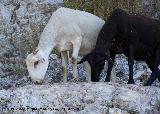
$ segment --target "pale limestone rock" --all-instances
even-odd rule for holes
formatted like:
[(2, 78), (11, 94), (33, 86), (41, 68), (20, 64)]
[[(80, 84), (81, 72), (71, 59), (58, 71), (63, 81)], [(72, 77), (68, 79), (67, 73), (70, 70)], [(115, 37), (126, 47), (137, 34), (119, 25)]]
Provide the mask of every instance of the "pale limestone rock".
[[(37, 113), (37, 111), (46, 114), (51, 113), (61, 114), (65, 113), (70, 114), (70, 113), (77, 114), (128, 114), (132, 113), (137, 114), (147, 114), (151, 112), (160, 112), (160, 88), (152, 87), (142, 87), (134, 85), (123, 85), (107, 83), (59, 83), (51, 85), (31, 85), (11, 90), (0, 90), (0, 98), (1, 100), (0, 105), (4, 112), (8, 112), (5, 107), (10, 107), (18, 108), (22, 107), (27, 109), (24, 113), (30, 113), (33, 111)], [(18, 110), (16, 110), (15, 114), (23, 112)], [(32, 108), (36, 108), (39, 110), (35, 110)]]

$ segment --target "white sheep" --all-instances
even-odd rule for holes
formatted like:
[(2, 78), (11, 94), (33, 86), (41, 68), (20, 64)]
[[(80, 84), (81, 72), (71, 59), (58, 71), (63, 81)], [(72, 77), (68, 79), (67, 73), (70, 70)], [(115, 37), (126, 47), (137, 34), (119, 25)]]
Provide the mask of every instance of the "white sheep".
[[(63, 81), (66, 82), (67, 80), (67, 71), (66, 67), (67, 63), (66, 64), (67, 58), (67, 51), (72, 50), (72, 55), (71, 55), (73, 66), (73, 76), (76, 80), (77, 78), (77, 60), (78, 54), (82, 56), (90, 52), (95, 46), (97, 39), (98, 34), (100, 31), (105, 22), (100, 18), (90, 13), (86, 12), (62, 7), (62, 8), (57, 9), (52, 15), (49, 21), (43, 31), (40, 37), (40, 40), (38, 46), (35, 51), (28, 55), (26, 59), (27, 68), (29, 73), (29, 77), (34, 81), (32, 82), (41, 83), (44, 78), (49, 63), (48, 58), (53, 48), (56, 48), (61, 53), (62, 61), (62, 71)], [(89, 73), (87, 74), (90, 75), (90, 65), (89, 67), (87, 63), (85, 65)], [(89, 75), (88, 80), (89, 82), (91, 79)]]

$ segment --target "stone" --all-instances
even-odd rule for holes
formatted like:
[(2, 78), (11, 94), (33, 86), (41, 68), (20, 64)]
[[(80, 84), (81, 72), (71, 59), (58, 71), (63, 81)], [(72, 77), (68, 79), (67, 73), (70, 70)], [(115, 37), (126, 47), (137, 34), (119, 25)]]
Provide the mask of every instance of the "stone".
[[(68, 83), (56, 83), (52, 85), (35, 85), (33, 84), (26, 86), (9, 90), (0, 90), (0, 97), (1, 101), (0, 103), (0, 107), (2, 107), (1, 111), (8, 113), (10, 110), (6, 109), (9, 108), (19, 109), (13, 112), (19, 113), (23, 111), (18, 108), (25, 108), (25, 113), (29, 113), (33, 112), (37, 113), (38, 111), (45, 114), (50, 113), (58, 113), (56, 114), (64, 113), (83, 114), (81, 113), (88, 114), (128, 114), (132, 113), (137, 114), (146, 114), (150, 113), (154, 111), (155, 113), (160, 112), (160, 88), (154, 87), (143, 87), (135, 85), (117, 84), (105, 83), (101, 82), (97, 83)], [(34, 110), (35, 107), (38, 110)], [(112, 105), (107, 105), (110, 103)]]

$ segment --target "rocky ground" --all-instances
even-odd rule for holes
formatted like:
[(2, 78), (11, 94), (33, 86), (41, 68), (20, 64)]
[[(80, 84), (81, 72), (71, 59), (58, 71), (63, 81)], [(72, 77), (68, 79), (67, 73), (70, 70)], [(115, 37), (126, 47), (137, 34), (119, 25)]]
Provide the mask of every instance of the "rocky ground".
[(160, 92), (159, 88), (153, 87), (142, 87), (134, 85), (121, 84), (121, 85), (117, 84), (98, 82), (100, 83), (75, 83), (60, 83), (49, 85), (29, 85), (24, 87), (16, 88), (18, 89), (2, 90), (0, 92), (0, 99), (1, 97), (0, 106), (2, 107), (1, 111), (5, 112), (3, 113), (20, 114), (24, 113), (27, 114), (65, 114), (159, 114), (160, 110)]
[[(55, 50), (50, 56), (50, 62), (49, 67), (46, 74), (44, 82), (42, 86), (38, 85), (34, 85), (27, 77), (28, 74), (26, 69), (25, 60), (27, 53), (29, 53), (36, 47), (38, 42), (39, 36), (49, 19), (53, 11), (58, 7), (62, 5), (62, 0), (0, 0), (0, 100), (0, 113), (2, 112), (2, 108), (4, 113), (13, 113), (13, 111), (7, 111), (6, 107), (14, 107), (18, 108), (23, 107), (30, 107), (29, 110), (24, 111), (14, 111), (14, 114), (20, 114), (24, 113), (29, 114), (45, 113), (50, 114), (51, 112), (49, 109), (47, 113), (47, 111), (39, 110), (33, 113), (31, 107), (54, 107), (60, 109), (65, 108), (78, 108), (78, 110), (72, 111), (74, 110), (63, 111), (65, 110), (56, 111), (52, 111), (53, 113), (58, 114), (68, 113), (69, 114), (75, 113), (82, 114), (130, 114), (128, 113), (137, 114), (160, 114), (160, 84), (157, 79), (151, 87), (142, 87), (142, 86), (150, 75), (151, 71), (149, 70), (147, 65), (143, 62), (135, 62), (134, 69), (134, 73), (135, 85), (126, 85), (128, 78), (128, 71), (127, 58), (123, 55), (117, 55), (114, 67), (115, 72), (112, 76), (117, 77), (110, 83), (103, 83), (106, 75), (105, 69), (101, 75), (101, 83), (86, 83), (86, 73), (83, 64), (78, 66), (79, 81), (75, 83), (71, 82), (64, 84), (61, 81), (61, 70), (60, 66), (61, 60), (55, 53)], [(160, 9), (154, 8), (158, 5), (160, 6), (160, 0), (141, 0), (142, 6), (142, 12), (155, 18), (160, 19)], [(68, 80), (69, 82), (72, 79), (71, 68), (69, 65)]]

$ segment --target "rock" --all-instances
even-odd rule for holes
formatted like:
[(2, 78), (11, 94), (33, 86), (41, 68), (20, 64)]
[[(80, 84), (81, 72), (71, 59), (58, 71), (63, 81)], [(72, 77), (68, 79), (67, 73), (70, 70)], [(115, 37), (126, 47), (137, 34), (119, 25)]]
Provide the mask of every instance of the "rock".
[(95, 102), (95, 100), (93, 96), (94, 95), (87, 95), (83, 98), (83, 102), (88, 103), (86, 104), (91, 104)]
[(109, 108), (109, 114), (130, 114), (126, 111), (124, 111), (120, 109), (116, 108)]
[[(0, 63), (3, 63), (0, 67), (0, 89), (7, 89), (11, 88), (18, 87), (30, 84), (31, 82), (27, 81), (27, 75), (28, 75), (25, 63), (25, 59), (28, 53), (29, 53), (37, 46), (39, 39), (40, 35), (48, 21), (53, 11), (55, 11), (57, 7), (61, 6), (63, 2), (62, 0), (0, 0)], [(128, 82), (128, 65), (127, 58), (123, 55), (116, 55), (115, 69), (116, 73), (111, 76), (111, 80), (114, 76), (113, 80), (114, 82), (123, 84)], [(61, 60), (54, 54), (50, 56), (50, 62), (49, 67), (47, 71), (44, 83), (47, 84), (47, 83), (51, 84), (55, 82), (61, 82)], [(160, 16), (159, 9), (158, 5), (160, 4), (158, 0), (152, 1), (154, 0), (141, 0), (142, 9), (142, 13), (147, 14), (155, 18), (159, 18)], [(151, 75), (147, 72), (148, 66), (143, 62), (135, 62), (134, 69), (134, 73), (135, 83), (138, 85), (143, 85), (144, 82), (141, 80), (146, 79)], [(86, 74), (85, 69), (83, 65), (78, 65), (79, 81), (83, 82), (86, 81)], [(104, 81), (106, 74), (106, 69), (101, 73), (100, 81)], [(69, 65), (68, 80), (72, 80), (72, 76), (70, 71), (71, 67)], [(153, 85), (159, 87), (160, 85), (157, 80)]]
[[(1, 111), (8, 113), (10, 112), (11, 108), (15, 109), (11, 112), (18, 113), (38, 113), (36, 112), (47, 114), (52, 112), (58, 114), (66, 113), (70, 114), (83, 114), (81, 113), (88, 114), (128, 114), (132, 113), (137, 114), (146, 114), (150, 113), (154, 111), (155, 113), (160, 112), (160, 88), (154, 87), (142, 87), (134, 85), (123, 85), (107, 83), (58, 83), (51, 85), (30, 85), (23, 87), (17, 88), (10, 90), (0, 90), (0, 100), (1, 98), (0, 106), (2, 109)], [(113, 105), (107, 105), (111, 103)]]
[[(151, 87), (141, 87), (145, 81), (149, 77), (151, 73), (148, 69), (148, 66), (143, 62), (135, 62), (134, 69), (134, 77), (136, 85), (124, 85), (127, 83), (129, 74), (127, 58), (123, 55), (116, 55), (115, 68), (115, 74), (112, 75), (111, 80), (113, 76), (114, 83), (84, 83), (86, 81), (86, 72), (83, 64), (78, 65), (78, 71), (79, 79), (78, 81), (83, 83), (65, 83), (60, 83), (61, 79), (61, 60), (56, 54), (51, 54), (49, 58), (50, 62), (49, 67), (47, 71), (43, 85), (39, 86), (35, 85), (28, 79), (27, 75), (28, 75), (25, 63), (25, 59), (28, 52), (29, 53), (37, 46), (39, 39), (40, 35), (48, 21), (53, 11), (61, 5), (63, 1), (61, 0), (0, 0), (0, 113), (4, 112), (8, 113), (21, 114), (25, 113), (30, 114), (41, 113), (48, 114), (52, 113), (57, 114), (61, 114), (65, 113), (72, 114), (138, 114), (160, 114), (160, 89), (156, 87), (160, 87), (160, 83), (156, 80)], [(159, 5), (160, 3), (158, 0), (141, 0), (142, 8), (142, 13), (153, 17), (154, 18), (160, 19)], [(71, 71), (73, 67), (68, 66), (69, 71), (68, 74), (68, 82), (72, 79)], [(104, 81), (106, 74), (106, 70), (104, 70), (101, 75), (101, 81)], [(80, 57), (77, 59), (80, 60)]]
[[(0, 0), (0, 63), (3, 63), (0, 67), (0, 89), (10, 89), (8, 88), (23, 86), (30, 83), (26, 81), (27, 71), (25, 63), (25, 59), (28, 52), (29, 53), (36, 47), (38, 43), (39, 37), (50, 17), (53, 11), (55, 11), (58, 6), (64, 1), (60, 0), (10, 0)], [(52, 72), (47, 73), (47, 74), (49, 82), (53, 82), (53, 80), (51, 79), (53, 75), (51, 75)], [(58, 82), (56, 81), (60, 78), (55, 78), (54, 82)], [(56, 71), (57, 73), (52, 73), (56, 75), (60, 72)], [(60, 73), (59, 76), (60, 77)]]
[(159, 11), (160, 9), (159, 4), (160, 6), (160, 1), (158, 0), (141, 0), (142, 12), (143, 13), (147, 15), (154, 17), (152, 18), (160, 19), (160, 12)]

